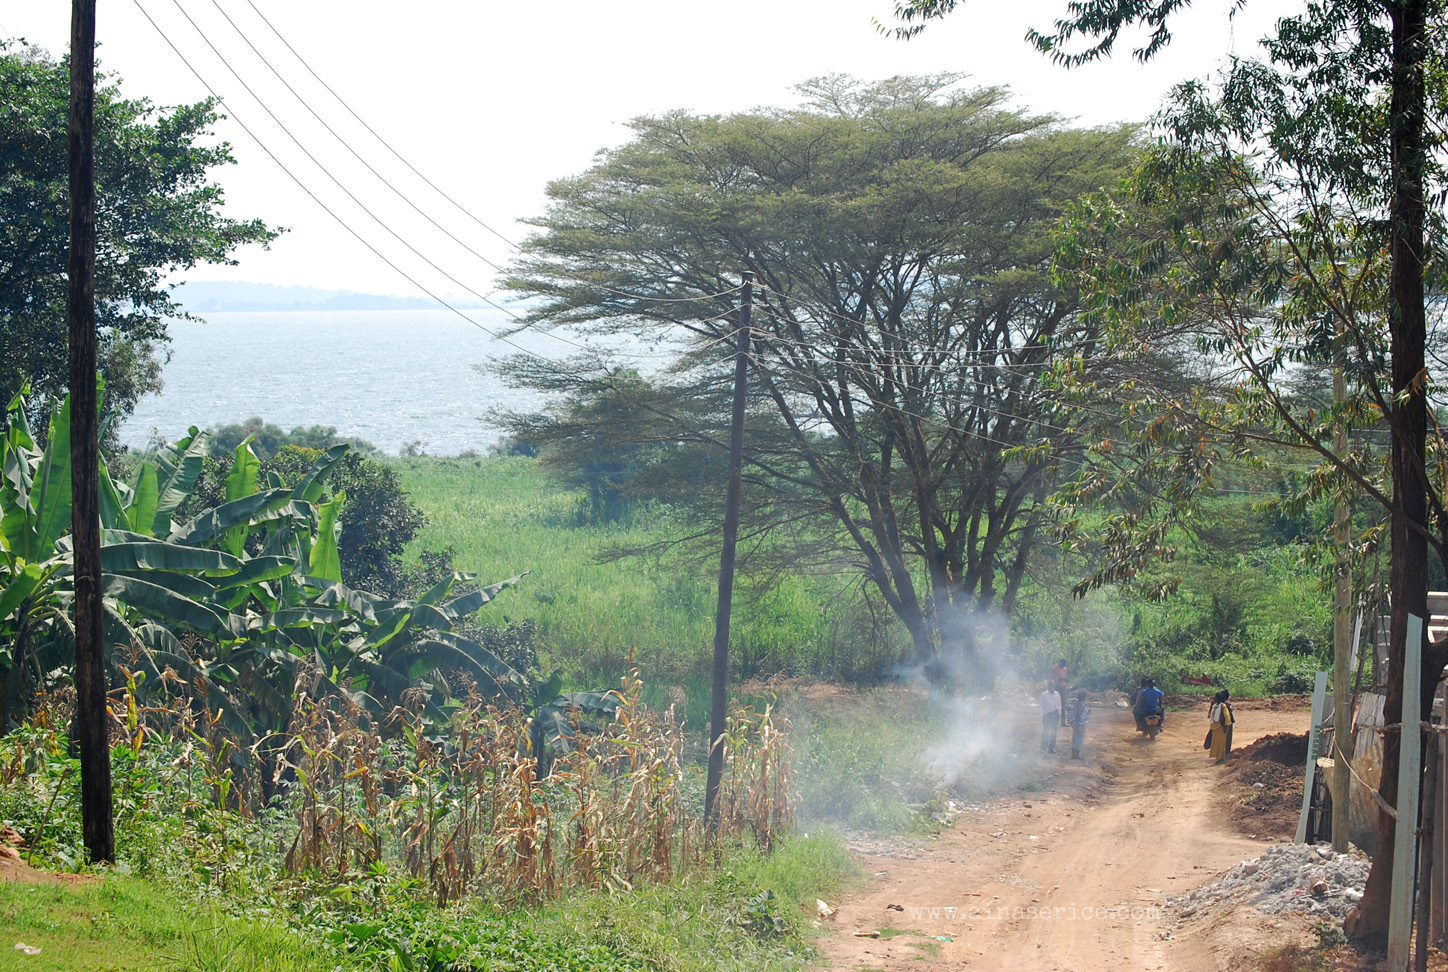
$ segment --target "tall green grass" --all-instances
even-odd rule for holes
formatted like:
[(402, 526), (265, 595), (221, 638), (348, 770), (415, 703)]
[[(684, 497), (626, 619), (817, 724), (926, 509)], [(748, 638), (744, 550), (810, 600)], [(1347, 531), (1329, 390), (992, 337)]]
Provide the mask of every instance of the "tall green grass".
[[(491, 457), (487, 458), (402, 458), (389, 460), (414, 503), (426, 513), (429, 522), (407, 553), (453, 548), (456, 566), (491, 581), (529, 572), (524, 582), (489, 606), (489, 620), (496, 623), (536, 618), (547, 664), (560, 666), (571, 676), (617, 677), (632, 663), (642, 666), (651, 680), (691, 687), (709, 668), (717, 590), (717, 567), (674, 550), (610, 561), (602, 556), (613, 547), (642, 547), (684, 534), (686, 527), (669, 508), (642, 509), (619, 523), (595, 524), (580, 521), (581, 494), (552, 485), (532, 459)], [(794, 574), (761, 583), (746, 575), (738, 583), (731, 649), (737, 676), (786, 673), (819, 677), (880, 677), (890, 672), (902, 646), (898, 639), (876, 649), (863, 642), (857, 627), (867, 622), (854, 577)]]
[[(489, 620), (500, 623), (532, 618), (538, 622), (545, 665), (561, 667), (571, 679), (609, 685), (632, 664), (640, 665), (656, 694), (650, 701), (674, 701), (700, 726), (704, 712), (714, 623), (716, 565), (665, 545), (696, 527), (667, 506), (641, 509), (619, 523), (594, 524), (581, 517), (583, 494), (552, 484), (534, 460), (510, 457), (389, 459), (406, 489), (430, 521), (408, 553), (453, 547), (457, 565), (490, 581), (530, 571), (524, 582), (489, 607)], [(1001, 670), (1007, 679), (1036, 680), (1058, 656), (1069, 659), (1074, 681), (1099, 689), (1128, 687), (1147, 674), (1175, 691), (1184, 676), (1207, 675), (1242, 695), (1302, 691), (1329, 651), (1331, 608), (1317, 568), (1306, 561), (1301, 546), (1273, 536), (1271, 524), (1246, 501), (1226, 499), (1211, 504), (1194, 540), (1183, 538), (1178, 559), (1160, 570), (1182, 576), (1179, 593), (1161, 603), (1148, 603), (1111, 589), (1079, 601), (1069, 593), (1087, 566), (1047, 546), (1039, 553), (1021, 589)], [(861, 598), (859, 575), (797, 573), (766, 578), (740, 577), (731, 644), (736, 679), (783, 674), (866, 684), (889, 679), (909, 657), (908, 638), (888, 612), (872, 616)], [(602, 556), (612, 548), (644, 548), (664, 543), (661, 553), (609, 561)]]

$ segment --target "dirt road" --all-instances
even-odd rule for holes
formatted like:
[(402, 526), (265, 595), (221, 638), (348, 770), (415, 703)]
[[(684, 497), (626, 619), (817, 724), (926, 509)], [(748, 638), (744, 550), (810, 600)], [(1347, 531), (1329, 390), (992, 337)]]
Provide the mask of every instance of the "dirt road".
[[(870, 884), (844, 902), (831, 922), (834, 934), (819, 941), (830, 968), (930, 972), (947, 969), (1058, 970), (1178, 970), (1208, 972), (1231, 968), (1248, 953), (1303, 937), (1302, 922), (1253, 914), (1211, 917), (1184, 927), (1160, 909), (1166, 899), (1204, 883), (1214, 874), (1260, 853), (1275, 836), (1236, 833), (1220, 809), (1228, 797), (1219, 786), (1224, 768), (1212, 765), (1202, 747), (1205, 712), (1173, 713), (1168, 731), (1152, 743), (1134, 733), (1129, 711), (1108, 707), (1095, 709), (1085, 761), (1037, 754), (1038, 710), (1021, 706), (1006, 718), (1008, 739), (1021, 760), (1043, 760), (1028, 786), (1039, 787), (967, 811), (953, 828), (920, 846), (865, 845), (861, 858), (872, 877)], [(1300, 709), (1286, 711), (1247, 704), (1238, 707), (1237, 747), (1270, 732), (1306, 730), (1307, 713)], [(856, 938), (854, 932), (877, 930), (881, 938)]]

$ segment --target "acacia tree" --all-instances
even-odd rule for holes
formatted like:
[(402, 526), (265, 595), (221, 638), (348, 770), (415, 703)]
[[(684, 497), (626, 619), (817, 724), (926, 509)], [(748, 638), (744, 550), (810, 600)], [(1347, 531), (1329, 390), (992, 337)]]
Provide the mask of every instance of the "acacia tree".
[[(582, 175), (550, 186), (551, 205), (508, 285), (541, 298), (530, 321), (571, 322), (592, 333), (684, 337), (676, 370), (660, 379), (674, 399), (690, 401), (685, 421), (669, 422), (672, 408), (650, 397), (639, 434), (657, 442), (668, 435), (716, 444), (727, 415), (726, 363), (741, 272), (750, 270), (761, 286), (755, 309), (747, 487), (754, 535), (786, 546), (798, 565), (842, 564), (862, 572), (910, 633), (920, 662), (938, 665), (957, 651), (974, 651), (974, 617), (990, 608), (1010, 609), (1032, 550), (1047, 537), (1045, 498), (1059, 469), (1079, 448), (1077, 417), (1042, 381), (1060, 354), (1088, 349), (1097, 338), (1077, 313), (1074, 296), (1050, 280), (1051, 226), (1070, 199), (1118, 178), (1132, 149), (1131, 131), (1065, 131), (1053, 119), (1009, 110), (1003, 89), (962, 89), (954, 75), (865, 84), (838, 76), (802, 85), (803, 107), (718, 117), (675, 114), (634, 120), (634, 138)], [(524, 379), (558, 389), (586, 390), (599, 378), (521, 365)], [(606, 428), (579, 429), (580, 437), (607, 437)]]
[[(1224, 138), (1259, 154), (1267, 166), (1294, 175), (1297, 190), (1319, 183), (1332, 188), (1321, 197), (1332, 210), (1300, 208), (1291, 217), (1317, 221), (1350, 220), (1354, 225), (1340, 238), (1371, 237), (1367, 252), (1382, 255), (1382, 276), (1361, 275), (1380, 292), (1383, 345), (1358, 352), (1364, 364), (1376, 353), (1385, 388), (1374, 379), (1364, 384), (1389, 434), (1390, 491), (1377, 491), (1390, 514), (1391, 568), (1391, 631), (1385, 720), (1400, 722), (1403, 660), (1409, 614), (1427, 618), (1429, 543), (1439, 543), (1445, 515), (1428, 456), (1431, 384), (1426, 366), (1428, 316), (1425, 281), (1441, 270), (1441, 156), (1448, 106), (1442, 0), (1329, 0), (1278, 21), (1273, 35), (1264, 40), (1266, 58), (1235, 60), (1216, 91), (1189, 84), (1164, 116), (1187, 151)], [(1031, 31), (1029, 40), (1059, 63), (1072, 67), (1109, 54), (1124, 27), (1140, 24), (1152, 29), (1148, 41), (1134, 52), (1143, 61), (1156, 55), (1170, 42), (1169, 19), (1187, 0), (1083, 0), (1048, 32)], [(1383, 827), (1364, 899), (1348, 923), (1349, 930), (1377, 934), (1385, 932), (1392, 871), (1392, 829)], [(1318, 271), (1308, 282), (1326, 317), (1338, 316), (1344, 343), (1365, 328), (1338, 315), (1329, 294), (1340, 287), (1319, 250), (1294, 258)], [(896, 6), (906, 36), (955, 8), (958, 0), (909, 0)], [(1428, 699), (1442, 674), (1445, 649), (1428, 644), (1424, 625), (1423, 690)], [(1399, 741), (1391, 734), (1385, 740), (1381, 793), (1390, 802), (1395, 801)], [(1310, 442), (1317, 429), (1289, 429), (1298, 442)], [(1351, 476), (1351, 462), (1332, 465), (1339, 474)]]
[[(221, 216), (222, 190), (207, 178), (211, 168), (233, 162), (228, 144), (202, 145), (218, 117), (214, 101), (160, 110), (146, 101), (123, 98), (114, 84), (96, 89), (94, 118), (97, 209), (96, 307), (101, 369), (107, 384), (106, 402), (113, 411), (128, 412), (140, 395), (159, 387), (159, 371), (151, 353), (166, 334), (165, 317), (177, 313), (164, 277), (204, 262), (232, 262), (231, 254), (244, 243), (269, 243), (277, 234), (258, 220), (235, 220)], [(0, 361), (0, 396), (9, 401), (29, 381), (35, 403), (61, 398), (68, 383), (67, 332), (67, 130), (69, 67), (36, 47), (0, 41), (0, 263), (0, 320), (5, 352)]]

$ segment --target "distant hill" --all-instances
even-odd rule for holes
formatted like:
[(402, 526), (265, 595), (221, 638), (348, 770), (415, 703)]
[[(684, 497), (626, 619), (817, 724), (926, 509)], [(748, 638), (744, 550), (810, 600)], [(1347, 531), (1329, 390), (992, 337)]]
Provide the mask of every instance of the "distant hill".
[[(184, 311), (192, 313), (219, 312), (322, 311), (440, 309), (440, 304), (428, 298), (368, 294), (303, 286), (288, 286), (243, 282), (197, 281), (182, 283), (174, 288), (172, 295)], [(486, 306), (477, 300), (451, 301), (454, 307), (471, 308)]]

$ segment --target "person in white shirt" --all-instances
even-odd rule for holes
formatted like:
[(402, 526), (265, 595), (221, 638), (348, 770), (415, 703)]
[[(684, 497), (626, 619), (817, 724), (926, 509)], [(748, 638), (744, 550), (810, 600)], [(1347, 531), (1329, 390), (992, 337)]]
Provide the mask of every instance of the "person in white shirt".
[(1042, 726), (1041, 751), (1045, 753), (1055, 753), (1058, 733), (1060, 726), (1062, 704), (1053, 682), (1047, 681), (1046, 690), (1040, 694), (1039, 703), (1041, 708)]

